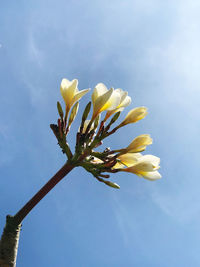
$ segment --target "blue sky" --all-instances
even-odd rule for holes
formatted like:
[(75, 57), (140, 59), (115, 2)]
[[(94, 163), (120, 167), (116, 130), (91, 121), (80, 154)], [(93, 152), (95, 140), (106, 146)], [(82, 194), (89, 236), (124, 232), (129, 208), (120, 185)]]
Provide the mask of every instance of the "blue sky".
[[(48, 125), (55, 122), (57, 118), (56, 101), (62, 101), (59, 89), (61, 79), (65, 77), (71, 80), (75, 78), (79, 79), (79, 89), (92, 88), (101, 81), (109, 87), (126, 89), (132, 98), (132, 104), (122, 113), (121, 118), (132, 108), (138, 106), (148, 106), (149, 114), (144, 120), (123, 129), (106, 141), (105, 145), (116, 149), (127, 146), (138, 134), (149, 133), (153, 138), (154, 142), (145, 153), (161, 157), (161, 166), (162, 180), (150, 182), (131, 174), (118, 173), (110, 178), (121, 186), (121, 190), (115, 190), (97, 182), (91, 175), (80, 168), (75, 169), (49, 193), (24, 221), (20, 241), (18, 260), (18, 266), (23, 267), (41, 266), (104, 267), (132, 266), (149, 267), (200, 266), (200, 234), (199, 153), (198, 149), (200, 144), (199, 107), (200, 92), (199, 87), (200, 53), (199, 20), (200, 2), (183, 0), (177, 1), (142, 0), (113, 1), (66, 1), (62, 0), (10, 1), (2, 0), (0, 12), (0, 79), (1, 83), (0, 128), (0, 168), (1, 172), (0, 187), (0, 226), (2, 231), (6, 214), (13, 214), (65, 163), (65, 158), (60, 151)], [(73, 146), (75, 134), (79, 126), (81, 112), (91, 96), (91, 92), (81, 100), (79, 114), (70, 133), (69, 143)]]

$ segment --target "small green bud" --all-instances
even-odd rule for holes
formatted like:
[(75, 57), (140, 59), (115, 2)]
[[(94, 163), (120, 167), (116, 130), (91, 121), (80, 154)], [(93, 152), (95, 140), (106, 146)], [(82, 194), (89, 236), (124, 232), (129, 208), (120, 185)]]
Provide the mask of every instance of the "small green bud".
[(91, 107), (91, 102), (89, 102), (86, 106), (82, 116), (82, 120), (80, 128), (80, 133), (84, 132), (83, 131), (84, 125), (90, 111)]
[(77, 102), (73, 107), (71, 111), (70, 117), (69, 118), (68, 127), (71, 125), (75, 118), (77, 114), (79, 106), (79, 102)]
[(105, 184), (111, 187), (118, 189), (120, 189), (120, 186), (116, 183), (115, 183), (108, 181), (104, 181)]
[(101, 115), (99, 114), (96, 118), (94, 122), (94, 129), (93, 127), (94, 131), (98, 128), (96, 127), (98, 127)]
[(64, 114), (62, 108), (62, 107), (59, 101), (57, 103), (57, 107), (59, 115), (60, 115), (61, 119), (63, 119)]
[(89, 102), (86, 106), (82, 116), (82, 122), (84, 119), (84, 122), (87, 118), (91, 108), (91, 102)]
[(121, 112), (117, 112), (112, 118), (109, 124), (110, 126), (117, 120), (120, 115)]
[(97, 180), (111, 187), (118, 189), (120, 189), (120, 186), (117, 184), (110, 181), (105, 180), (99, 177), (96, 177)]
[(112, 118), (108, 125), (106, 126), (105, 131), (106, 132), (110, 129), (111, 125), (119, 118), (121, 112), (117, 112)]

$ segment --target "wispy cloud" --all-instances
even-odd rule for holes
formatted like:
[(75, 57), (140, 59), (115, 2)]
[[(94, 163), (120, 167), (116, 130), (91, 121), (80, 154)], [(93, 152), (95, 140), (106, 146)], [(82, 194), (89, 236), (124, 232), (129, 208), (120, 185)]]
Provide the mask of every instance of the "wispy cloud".
[(34, 32), (31, 30), (30, 30), (28, 38), (28, 50), (30, 58), (35, 64), (37, 64), (38, 67), (42, 68), (44, 64), (44, 54), (42, 50), (40, 49), (39, 48), (37, 44), (36, 40), (34, 36)]
[[(153, 66), (157, 65), (163, 74), (165, 79), (169, 82), (169, 78), (176, 85), (182, 83), (182, 88), (178, 88), (181, 89), (182, 93), (191, 94), (191, 91), (200, 94), (199, 88), (200, 78), (199, 74), (200, 64), (200, 52), (199, 48), (200, 44), (199, 28), (200, 24), (199, 13), (200, 4), (199, 1), (193, 1), (192, 4), (187, 1), (183, 1), (178, 5), (177, 12), (177, 17), (176, 22), (173, 26), (173, 31), (168, 41), (168, 42), (149, 48), (147, 58), (149, 58), (149, 63), (153, 65)], [(182, 102), (184, 98), (180, 98)]]
[[(194, 187), (194, 183), (191, 188), (190, 185), (186, 186), (188, 188), (183, 188), (183, 184), (180, 189), (176, 190), (176, 192), (174, 192), (174, 188), (170, 190), (169, 186), (167, 191), (166, 192), (156, 191), (152, 192), (151, 197), (154, 202), (162, 211), (166, 215), (171, 217), (171, 218), (179, 223), (183, 224), (187, 224), (195, 221), (199, 216), (200, 209), (199, 200), (199, 190), (195, 190)], [(178, 188), (177, 187), (176, 184), (174, 187)]]

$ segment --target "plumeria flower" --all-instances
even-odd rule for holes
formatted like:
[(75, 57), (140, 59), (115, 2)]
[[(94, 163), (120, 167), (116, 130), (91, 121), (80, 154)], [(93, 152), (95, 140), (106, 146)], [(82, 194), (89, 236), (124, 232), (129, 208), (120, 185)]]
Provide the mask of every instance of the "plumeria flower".
[[(141, 152), (145, 150), (147, 145), (153, 144), (152, 143), (152, 139), (149, 134), (142, 134), (144, 135), (140, 135), (133, 140), (128, 147), (124, 149), (124, 152), (127, 153), (127, 152), (132, 153)], [(122, 150), (123, 152), (123, 149)]]
[[(140, 152), (144, 151), (148, 145), (152, 144), (152, 139), (149, 134), (142, 134), (133, 139), (131, 143), (125, 148), (115, 150), (115, 149), (106, 148), (103, 152), (96, 151), (96, 148), (102, 145), (104, 139), (113, 134), (120, 128), (128, 124), (136, 122), (144, 118), (147, 114), (147, 107), (137, 107), (129, 111), (124, 120), (117, 126), (110, 130), (111, 126), (115, 123), (123, 109), (131, 103), (131, 98), (129, 97), (127, 92), (119, 88), (114, 90), (113, 88), (108, 89), (103, 83), (97, 84), (92, 94), (92, 102), (90, 101), (86, 106), (83, 112), (82, 118), (79, 129), (76, 136), (76, 142), (74, 155), (72, 152), (67, 141), (67, 135), (70, 129), (70, 127), (77, 114), (79, 104), (78, 100), (90, 90), (88, 89), (80, 91), (77, 89), (78, 81), (75, 79), (71, 81), (63, 79), (61, 83), (61, 87), (60, 89), (66, 105), (66, 112), (65, 117), (61, 106), (59, 102), (57, 104), (58, 112), (60, 116), (57, 124), (50, 124), (51, 128), (57, 139), (63, 153), (65, 153), (70, 163), (74, 166), (81, 166), (89, 172), (99, 181), (107, 185), (116, 188), (120, 187), (116, 184), (107, 180), (110, 176), (109, 174), (105, 174), (105, 172), (109, 173), (128, 172), (135, 174), (146, 179), (153, 180), (160, 179), (161, 177), (160, 173), (158, 172), (160, 160), (158, 157), (151, 155), (147, 155), (143, 156)], [(105, 121), (113, 114), (115, 114), (107, 126), (104, 126)], [(100, 116), (103, 111), (107, 111), (105, 118), (100, 122)], [(93, 103), (93, 107), (92, 118), (88, 121), (88, 117)], [(71, 108), (71, 112), (67, 124), (68, 113)]]
[(112, 88), (108, 90), (106, 86), (102, 83), (98, 83), (100, 84), (97, 84), (93, 92), (92, 97), (93, 107), (93, 111), (92, 120), (93, 120), (102, 112), (106, 110), (112, 110), (116, 108), (119, 105), (120, 101), (120, 97), (121, 99), (119, 92), (118, 92)]
[(105, 121), (112, 115), (117, 112), (125, 110), (123, 109), (128, 106), (128, 104), (129, 106), (131, 102), (131, 98), (132, 97), (128, 96), (128, 92), (121, 90), (123, 89), (117, 88), (119, 89), (115, 89), (115, 92), (119, 93), (120, 97), (120, 102), (119, 104), (115, 109), (107, 111), (104, 121)]
[(90, 89), (87, 89), (79, 91), (77, 87), (78, 85), (78, 81), (79, 80), (75, 79), (71, 81), (70, 81), (64, 78), (61, 83), (61, 87), (60, 88), (61, 94), (65, 102), (66, 106), (66, 112), (68, 113), (70, 109), (74, 104), (76, 102), (82, 98), (89, 90)]
[(120, 127), (121, 127), (128, 124), (137, 122), (138, 121), (144, 118), (147, 114), (147, 108), (145, 107), (138, 107), (136, 108), (135, 108), (128, 112), (128, 113), (124, 120), (120, 125)]
[[(146, 155), (136, 158), (138, 159), (134, 162), (133, 160), (133, 165), (129, 167), (125, 168), (122, 168), (121, 171), (134, 173), (135, 174), (146, 179), (151, 180), (156, 180), (161, 178), (161, 176), (159, 172), (157, 170), (161, 167), (159, 166), (160, 160), (161, 159), (157, 157), (152, 155)], [(124, 159), (125, 163), (126, 163), (130, 164), (131, 163), (125, 160)]]

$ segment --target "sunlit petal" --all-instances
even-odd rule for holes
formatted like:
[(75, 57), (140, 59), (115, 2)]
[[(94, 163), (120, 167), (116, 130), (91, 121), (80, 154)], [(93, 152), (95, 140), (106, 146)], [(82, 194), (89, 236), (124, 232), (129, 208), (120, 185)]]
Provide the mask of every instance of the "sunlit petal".
[(107, 87), (102, 83), (100, 83), (96, 85), (92, 94), (92, 98), (93, 106), (98, 97), (104, 94), (108, 91)]
[(107, 111), (112, 110), (117, 108), (117, 107), (120, 103), (120, 94), (114, 90), (109, 99), (101, 109), (101, 111), (105, 110), (109, 110)]
[(141, 135), (135, 138), (126, 149), (127, 152), (140, 152), (146, 149), (146, 146), (152, 144), (152, 139), (149, 134), (144, 134), (142, 135)]
[(67, 107), (70, 107), (71, 105), (72, 100), (74, 96), (76, 89), (77, 89), (78, 81), (79, 80), (75, 79), (71, 81), (70, 81), (66, 79), (62, 79), (61, 86), (60, 88), (61, 94), (64, 100)]
[(160, 173), (157, 171), (153, 171), (155, 172), (147, 172), (141, 173), (142, 177), (146, 179), (154, 181), (153, 180), (161, 179), (160, 178), (162, 177)]
[(121, 125), (125, 125), (130, 123), (134, 123), (138, 121), (139, 120), (143, 119), (147, 114), (147, 108), (145, 107), (139, 107), (135, 108), (128, 112), (128, 113), (124, 120), (121, 124)]
[(105, 110), (107, 108), (105, 107), (104, 107), (111, 96), (113, 92), (113, 88), (111, 88), (111, 89), (107, 91), (107, 92), (102, 95), (98, 97), (97, 98), (95, 102), (93, 104), (93, 117), (96, 117), (98, 114), (99, 113)]
[(73, 97), (72, 101), (72, 104), (81, 99), (90, 89), (85, 89), (80, 91)]

